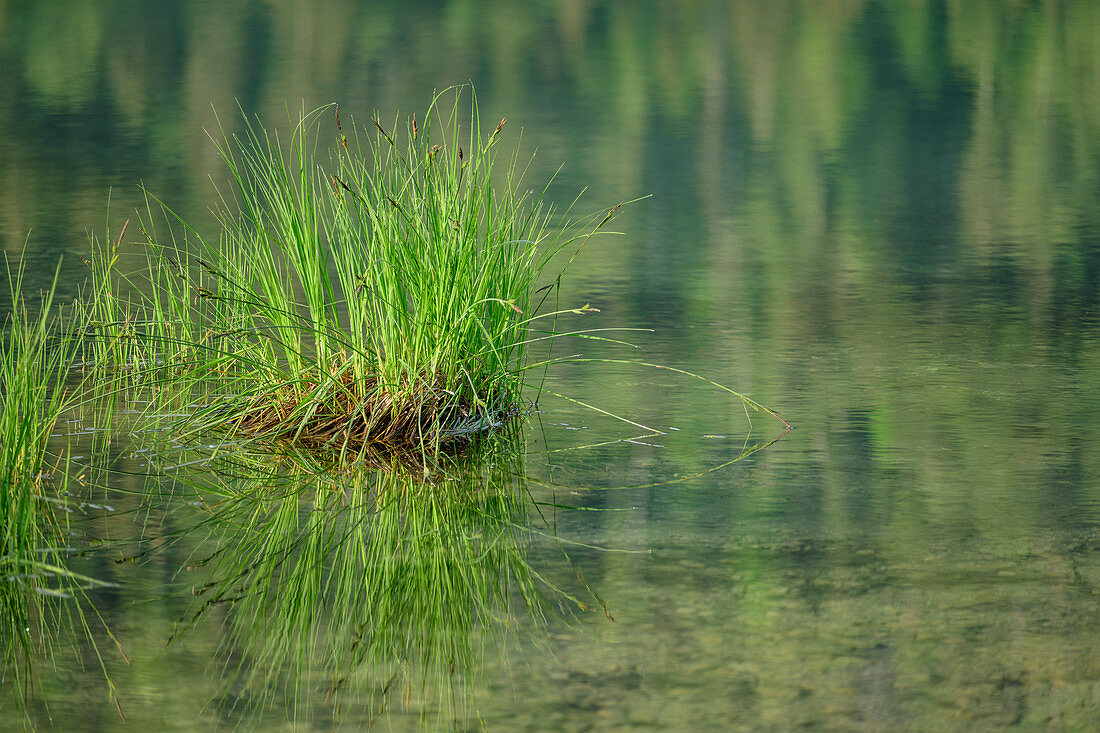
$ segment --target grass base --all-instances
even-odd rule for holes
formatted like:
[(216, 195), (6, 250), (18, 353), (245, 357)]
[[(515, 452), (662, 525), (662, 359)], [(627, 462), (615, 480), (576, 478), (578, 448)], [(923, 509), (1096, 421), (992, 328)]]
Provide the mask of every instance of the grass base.
[(442, 375), (393, 390), (372, 377), (357, 379), (349, 368), (336, 377), (319, 373), (296, 385), (253, 396), (232, 424), (232, 428), (249, 436), (290, 443), (306, 449), (333, 449), (343, 452), (361, 452), (365, 449), (435, 448), (463, 442), (502, 425), (504, 421), (520, 412), (519, 406), (490, 410), (445, 387)]

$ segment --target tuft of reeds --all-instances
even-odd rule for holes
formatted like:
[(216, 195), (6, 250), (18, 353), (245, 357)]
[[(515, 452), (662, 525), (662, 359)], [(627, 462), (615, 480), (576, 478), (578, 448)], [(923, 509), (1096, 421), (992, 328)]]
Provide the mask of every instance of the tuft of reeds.
[(73, 359), (72, 347), (54, 337), (54, 315), (51, 309), (53, 294), (52, 289), (44, 297), (37, 314), (30, 314), (21, 294), (23, 268), (21, 263), (14, 272), (7, 268), (13, 310), (6, 320), (3, 339), (0, 343), (0, 580), (17, 585), (27, 582), (41, 591), (48, 591), (49, 585), (39, 585), (59, 575), (57, 565), (41, 548), (54, 543), (63, 533), (54, 524), (57, 516), (52, 507), (51, 478), (61, 459), (53, 459), (49, 451), (50, 434), (67, 400), (63, 383)]
[[(419, 125), (414, 118), (387, 126), (374, 118), (370, 127), (345, 129), (334, 104), (301, 115), (287, 141), (246, 118), (241, 134), (212, 136), (232, 180), (232, 190), (222, 194), (217, 237), (205, 237), (154, 199), (138, 229), (143, 233), (146, 265), (141, 273), (118, 274), (120, 242), (96, 248), (92, 267), (97, 279), (89, 312), (102, 342), (97, 359), (135, 368), (151, 380), (176, 386), (202, 384), (207, 406), (194, 415), (197, 427), (223, 426), (308, 447), (329, 447), (345, 452), (371, 443), (436, 448), (501, 423), (520, 406), (524, 360), (533, 321), (555, 315), (537, 312), (535, 299), (549, 264), (564, 247), (584, 244), (616, 214), (618, 206), (589, 217), (553, 216), (542, 191), (528, 192), (523, 179), (528, 165), (515, 150), (498, 159), (506, 120), (485, 131), (472, 89), (455, 88), (436, 95)], [(318, 154), (317, 131), (328, 120), (338, 140), (327, 156)], [(132, 294), (130, 303), (119, 297), (124, 288)]]
[(33, 313), (22, 296), (24, 265), (6, 266), (12, 309), (6, 319), (0, 346), (0, 678), (10, 682), (21, 711), (30, 689), (31, 658), (49, 647), (49, 639), (68, 626), (87, 634), (88, 628), (77, 597), (96, 582), (67, 568), (70, 545), (67, 514), (60, 491), (68, 484), (69, 465), (66, 452), (51, 450), (51, 435), (62, 411), (73, 403), (74, 392), (64, 388), (78, 352), (74, 341), (61, 335), (64, 331), (58, 312), (53, 309), (54, 287), (45, 293)]

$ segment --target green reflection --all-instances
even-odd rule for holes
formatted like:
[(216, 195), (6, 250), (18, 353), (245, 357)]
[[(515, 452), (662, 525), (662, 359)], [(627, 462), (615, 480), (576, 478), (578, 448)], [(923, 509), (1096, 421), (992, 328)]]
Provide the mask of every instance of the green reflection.
[(430, 468), (380, 457), (385, 467), (324, 468), (305, 456), (245, 454), (215, 461), (207, 478), (187, 473), (180, 479), (210, 507), (209, 516), (196, 531), (210, 531), (208, 556), (197, 550), (188, 567), (194, 577), (195, 608), (173, 634), (174, 638), (207, 617), (225, 615), (228, 630), (220, 655), (227, 685), (219, 705), (245, 712), (283, 698), (296, 716), (317, 715), (326, 708), (359, 720), (383, 714), (390, 708), (437, 720), (476, 718), (477, 702), (471, 696), (485, 654), (506, 649), (508, 637), (538, 638), (548, 603), (577, 602), (542, 579), (527, 560), (530, 502), (521, 479), (524, 461), (515, 437), (495, 436), (469, 455)]

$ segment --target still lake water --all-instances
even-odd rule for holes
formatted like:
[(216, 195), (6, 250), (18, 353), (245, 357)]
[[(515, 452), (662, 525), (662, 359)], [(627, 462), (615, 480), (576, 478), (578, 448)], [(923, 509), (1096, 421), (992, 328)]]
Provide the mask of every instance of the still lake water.
[[(120, 437), (76, 527), (80, 543), (100, 542), (73, 564), (118, 586), (91, 597), (129, 662), (93, 620), (94, 645), (59, 634), (38, 666), (28, 714), (36, 726), (61, 730), (288, 730), (443, 727), (503, 730), (1093, 730), (1100, 727), (1100, 211), (1100, 6), (1090, 0), (1007, 3), (996, 0), (647, 2), (600, 0), (389, 2), (8, 2), (0, 3), (0, 237), (9, 257), (26, 250), (35, 286), (47, 283), (63, 255), (61, 293), (72, 298), (82, 280), (88, 230), (118, 229), (140, 204), (139, 182), (208, 230), (215, 182), (226, 178), (203, 128), (213, 125), (212, 106), (231, 127), (237, 105), (276, 127), (292, 109), (335, 101), (360, 123), (424, 109), (434, 88), (473, 80), (485, 119), (509, 118), (508, 132), (538, 150), (530, 181), (545, 180), (564, 161), (551, 195), (566, 204), (582, 187), (590, 209), (652, 193), (616, 220), (625, 237), (593, 240), (565, 279), (561, 302), (602, 309), (593, 325), (654, 328), (634, 338), (640, 351), (581, 343), (588, 358), (637, 358), (698, 372), (778, 410), (797, 428), (766, 449), (710, 472), (781, 432), (775, 420), (757, 415), (750, 430), (737, 400), (700, 382), (644, 368), (588, 361), (550, 370), (549, 387), (667, 433), (633, 442), (629, 427), (561, 400), (544, 399), (524, 472), (575, 490), (528, 485), (536, 504), (517, 511), (531, 529), (516, 546), (530, 572), (587, 603), (590, 610), (505, 617), (503, 641), (486, 618), (465, 631), (474, 641), (462, 690), (443, 703), (413, 687), (336, 701), (322, 675), (343, 606), (317, 607), (306, 661), (279, 671), (289, 680), (322, 669), (304, 685), (250, 689), (225, 668), (281, 664), (242, 641), (242, 610), (224, 603), (184, 630), (195, 611), (196, 559), (247, 541), (173, 480), (145, 478), (149, 463)], [(389, 676), (363, 663), (349, 687), (383, 689)], [(112, 703), (93, 649), (102, 653), (126, 720)], [(4, 690), (0, 729), (22, 727)], [(608, 445), (546, 454), (550, 450), (619, 440)]]

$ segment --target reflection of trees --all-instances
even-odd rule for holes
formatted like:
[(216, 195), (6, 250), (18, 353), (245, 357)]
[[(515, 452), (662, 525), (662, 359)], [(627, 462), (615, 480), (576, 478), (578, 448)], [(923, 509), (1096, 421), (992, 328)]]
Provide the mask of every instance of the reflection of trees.
[[(70, 3), (62, 13), (46, 3), (0, 7), (6, 66), (18, 81), (5, 86), (32, 94), (37, 104), (23, 109), (9, 98), (4, 114), (80, 115), (70, 123), (90, 125), (89, 113), (115, 115), (119, 123), (145, 132), (149, 149), (137, 153), (154, 167), (170, 162), (188, 167), (186, 179), (202, 188), (215, 159), (202, 142), (201, 127), (209, 121), (209, 104), (229, 110), (235, 99), (266, 116), (281, 115), (285, 103), (339, 100), (359, 112), (422, 105), (423, 94), (411, 91), (457, 74), (474, 77), (495, 107), (537, 128), (548, 103), (576, 110), (579, 129), (539, 130), (538, 142), (553, 153), (552, 167), (579, 135), (600, 134), (589, 163), (572, 161), (597, 176), (597, 188), (639, 189), (657, 129), (673, 120), (699, 133), (714, 125), (714, 118), (701, 116), (700, 98), (716, 93), (727, 95), (723, 114), (747, 120), (752, 141), (774, 146), (786, 162), (787, 186), (804, 201), (824, 172), (813, 168), (822, 155), (852, 144), (844, 138), (861, 116), (891, 114), (887, 106), (870, 107), (876, 74), (890, 73), (905, 95), (936, 94), (954, 74), (975, 91), (948, 101), (966, 110), (980, 110), (984, 91), (997, 98), (1000, 115), (984, 124), (1006, 132), (1010, 162), (1035, 160), (1033, 144), (1055, 152), (1059, 143), (1094, 144), (1097, 40), (1089, 32), (1096, 13), (1090, 2), (1046, 3), (1004, 9), (1002, 2), (969, 2), (913, 3), (885, 8), (865, 0), (712, 3), (701, 9), (694, 3), (563, 2), (530, 8), (528, 3), (495, 4), (492, 14), (465, 0), (437, 3), (435, 12), (403, 13), (397, 4), (337, 2), (305, 6), (276, 1), (237, 4), (208, 15), (172, 2), (152, 10), (140, 3)], [(10, 147), (38, 148), (51, 143), (48, 129), (29, 123)], [(1040, 116), (1061, 106), (1069, 112), (1049, 139), (1034, 138)], [(33, 171), (23, 169), (3, 173), (24, 182)], [(1092, 166), (1081, 164), (1079, 175), (1091, 175)], [(98, 202), (101, 190), (87, 192)]]
[[(991, 2), (913, 3), (887, 8), (860, 0), (838, 2), (714, 3), (700, 10), (694, 3), (561, 2), (555, 5), (499, 4), (487, 15), (477, 3), (455, 0), (413, 17), (392, 3), (304, 5), (274, 1), (240, 4), (211, 15), (170, 4), (153, 12), (140, 3), (76, 3), (60, 14), (47, 3), (2, 7), (5, 68), (15, 75), (1, 109), (6, 129), (16, 133), (5, 145), (4, 189), (18, 195), (5, 209), (4, 247), (10, 251), (49, 208), (72, 209), (76, 231), (99, 220), (108, 180), (96, 172), (127, 157), (141, 178), (199, 198), (187, 208), (201, 210), (216, 157), (200, 131), (210, 120), (209, 104), (229, 111), (236, 100), (268, 118), (282, 116), (284, 103), (340, 100), (353, 111), (421, 107), (424, 95), (414, 91), (458, 74), (477, 80), (489, 104), (532, 127), (549, 168), (568, 158), (577, 179), (613, 196), (662, 186), (652, 179), (654, 161), (681, 186), (685, 208), (710, 200), (705, 212), (683, 212), (684, 222), (732, 214), (713, 204), (716, 188), (741, 200), (769, 221), (761, 233), (774, 235), (778, 217), (800, 232), (856, 227), (885, 210), (922, 217), (926, 191), (904, 188), (914, 125), (942, 125), (943, 117), (918, 115), (923, 103), (953, 109), (960, 127), (938, 130), (936, 137), (957, 137), (958, 147), (941, 149), (936, 171), (961, 170), (962, 207), (940, 213), (982, 248), (992, 239), (1063, 239), (1083, 201), (1093, 196), (1098, 112), (1094, 66), (1100, 44), (1089, 30), (1097, 12), (1089, 2), (1043, 3), (1009, 9)], [(743, 145), (764, 147), (771, 155), (750, 161), (763, 175), (718, 169)], [(546, 126), (547, 104), (569, 112), (577, 127)], [(819, 240), (786, 237), (785, 246), (821, 247)], [(57, 186), (74, 170), (82, 172), (79, 188)], [(145, 148), (128, 150), (122, 141), (136, 130)], [(107, 124), (92, 140), (79, 141), (80, 129)], [(690, 152), (703, 139), (716, 148), (698, 158)], [(20, 93), (32, 95), (34, 105), (17, 102)], [(1076, 154), (1067, 166), (1063, 152), (1069, 145)], [(584, 155), (570, 155), (580, 136)], [(65, 151), (66, 137), (83, 143)], [(681, 256), (700, 257), (702, 247)]]

